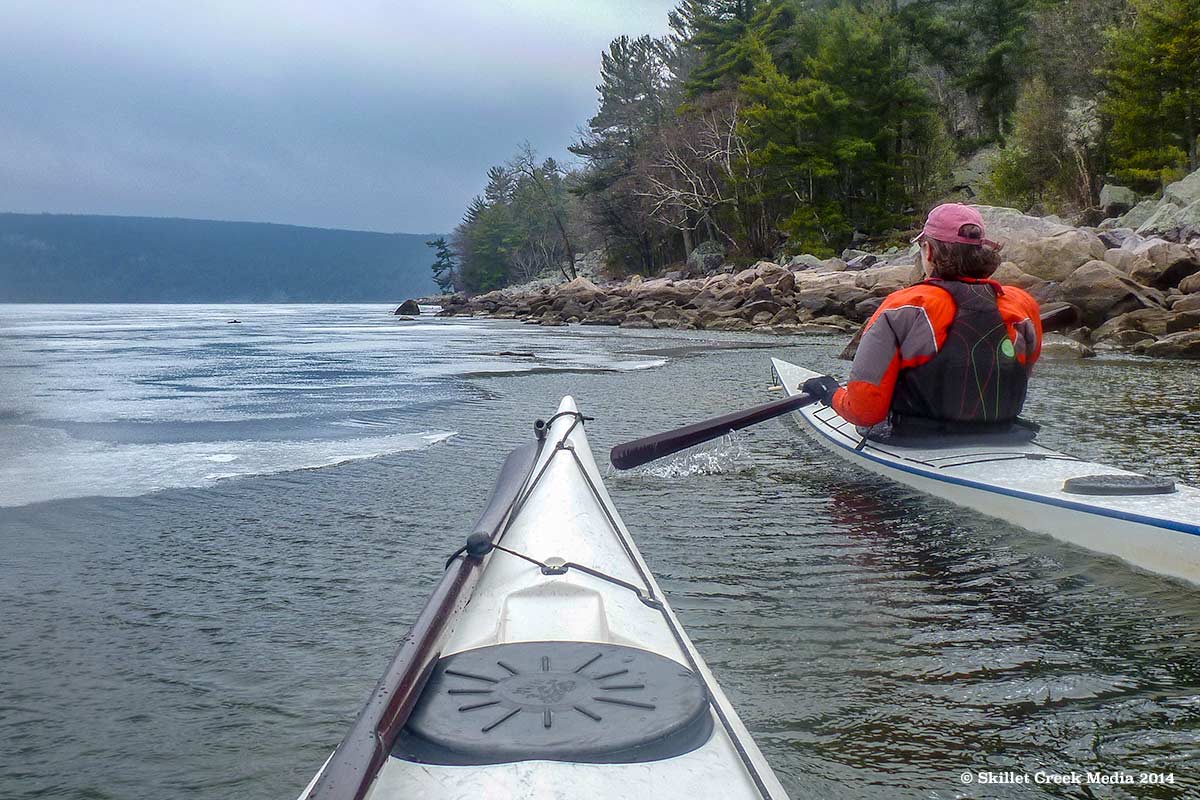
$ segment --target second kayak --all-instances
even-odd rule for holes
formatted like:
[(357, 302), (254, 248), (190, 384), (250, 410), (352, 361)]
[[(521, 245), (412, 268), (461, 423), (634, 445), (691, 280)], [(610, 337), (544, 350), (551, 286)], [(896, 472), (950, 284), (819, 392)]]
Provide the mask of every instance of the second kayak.
[(547, 424), (537, 426), (536, 441), (511, 453), (488, 505), (463, 548), (448, 561), (446, 573), (344, 740), (300, 797), (316, 800), (477, 798), (644, 797), (656, 800), (704, 798), (779, 800), (787, 794), (677, 619), (616, 511), (593, 460), (576, 404), (567, 396)]
[[(1032, 438), (1020, 439), (954, 437), (906, 444), (899, 440), (880, 442), (865, 438), (859, 430), (829, 407), (815, 403), (795, 413), (818, 443), (851, 463), (933, 495), (1032, 530), (1118, 558), (1144, 569), (1200, 585), (1200, 489), (1072, 457), (1045, 447)], [(778, 359), (772, 359), (773, 372), (789, 395), (798, 395), (804, 381), (821, 373)]]

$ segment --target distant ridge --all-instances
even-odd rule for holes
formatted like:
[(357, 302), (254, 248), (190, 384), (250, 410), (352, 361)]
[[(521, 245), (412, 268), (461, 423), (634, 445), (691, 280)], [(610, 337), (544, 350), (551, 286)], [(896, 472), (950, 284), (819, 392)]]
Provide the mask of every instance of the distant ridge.
[(437, 234), (393, 234), (303, 227), (280, 224), (114, 216), (0, 213), (0, 302), (318, 302), (395, 301), (436, 292), (431, 273), (432, 253), (423, 243)]

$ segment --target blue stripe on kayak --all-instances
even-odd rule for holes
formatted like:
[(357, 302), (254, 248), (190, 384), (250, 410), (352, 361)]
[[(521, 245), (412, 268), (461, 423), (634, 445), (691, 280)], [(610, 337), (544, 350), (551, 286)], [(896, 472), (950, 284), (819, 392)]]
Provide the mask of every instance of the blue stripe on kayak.
[(855, 457), (867, 459), (897, 470), (944, 482), (1036, 502), (1130, 522), (1134, 522), (1193, 535), (1200, 536), (1200, 526), (1174, 520), (1144, 516), (1127, 512), (1102, 508), (1072, 501), (1046, 497), (969, 480), (940, 474), (911, 467), (857, 450), (823, 430), (824, 424), (818, 425), (799, 412), (795, 412), (805, 419), (812, 429), (838, 447), (851, 452)]

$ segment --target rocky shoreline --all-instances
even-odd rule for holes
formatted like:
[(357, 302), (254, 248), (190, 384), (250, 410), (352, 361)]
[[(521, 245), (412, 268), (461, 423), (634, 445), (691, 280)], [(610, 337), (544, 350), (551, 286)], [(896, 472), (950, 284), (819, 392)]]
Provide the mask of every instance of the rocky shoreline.
[[(1006, 207), (980, 207), (990, 237), (1001, 243), (1004, 261), (995, 279), (1027, 289), (1046, 308), (1068, 304), (1073, 311), (1063, 315), (1065, 336), (1047, 336), (1047, 347), (1087, 357), (1099, 349), (1113, 349), (1159, 357), (1200, 359), (1200, 175), (1199, 171), (1168, 187), (1161, 200), (1109, 205), (1109, 211), (1126, 211), (1093, 227), (1073, 227), (1053, 217), (1034, 217)], [(849, 250), (841, 258), (819, 259), (805, 253), (781, 263), (763, 261), (739, 271), (724, 263), (719, 254), (697, 253), (685, 269), (649, 280), (636, 276), (624, 281), (594, 282), (585, 277), (554, 285), (504, 289), (470, 297), (452, 295), (428, 300), (443, 305), (439, 316), (479, 316), (549, 326), (577, 324), (643, 329), (665, 328), (763, 332), (783, 335), (822, 332), (845, 334), (857, 330), (888, 294), (921, 279), (914, 248), (878, 254)]]

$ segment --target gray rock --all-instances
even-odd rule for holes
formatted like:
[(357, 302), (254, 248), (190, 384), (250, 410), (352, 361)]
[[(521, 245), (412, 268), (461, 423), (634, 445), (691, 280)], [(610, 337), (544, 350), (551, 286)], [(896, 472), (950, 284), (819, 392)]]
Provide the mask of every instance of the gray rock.
[(1124, 349), (1143, 342), (1152, 342), (1157, 338), (1147, 332), (1131, 329), (1124, 329), (1111, 333), (1096, 341), (1095, 345), (1096, 349)]
[(1092, 335), (1097, 340), (1101, 340), (1121, 331), (1130, 330), (1139, 331), (1160, 337), (1168, 332), (1168, 324), (1177, 316), (1174, 312), (1158, 308), (1143, 308), (1111, 318), (1096, 328)]
[(1107, 216), (1118, 216), (1128, 211), (1138, 203), (1138, 196), (1134, 191), (1126, 187), (1113, 184), (1106, 184), (1102, 187), (1099, 197), (1099, 204)]
[(811, 254), (805, 253), (793, 257), (788, 261), (786, 265), (788, 269), (795, 271), (820, 268), (824, 265), (824, 261)]
[(696, 274), (710, 274), (720, 269), (724, 262), (725, 254), (725, 249), (720, 243), (713, 241), (706, 241), (697, 246), (688, 257), (687, 264), (690, 271)]
[(950, 178), (950, 188), (960, 198), (967, 201), (978, 196), (983, 185), (987, 180), (1001, 153), (1000, 148), (996, 145), (990, 145), (981, 149), (953, 169)]
[(864, 253), (853, 258), (847, 261), (845, 266), (845, 270), (850, 271), (860, 271), (875, 264), (879, 261), (878, 257), (872, 254)]
[(1158, 205), (1157, 201), (1150, 199), (1140, 201), (1140, 202), (1118, 219), (1119, 226), (1137, 229), (1151, 217), (1156, 210)]
[(419, 316), (421, 312), (419, 305), (416, 300), (410, 299), (405, 301), (395, 310), (394, 315), (415, 316)]
[(1085, 230), (1065, 227), (1049, 235), (1032, 238), (1011, 237), (1004, 247), (1003, 255), (1028, 274), (1045, 280), (1063, 281), (1080, 266), (1088, 261), (1102, 259), (1106, 249), (1102, 241), (1092, 232)]
[(1180, 313), (1185, 312), (1200, 311), (1200, 293), (1197, 293), (1184, 296), (1174, 301), (1171, 306), (1172, 310)]
[(1085, 324), (1094, 326), (1113, 316), (1140, 308), (1161, 308), (1165, 306), (1163, 293), (1139, 284), (1108, 263), (1097, 260), (1082, 265), (1059, 286), (1063, 297), (1079, 308)]
[(1178, 225), (1182, 208), (1171, 203), (1163, 202), (1157, 206), (1153, 213), (1137, 229), (1137, 233), (1141, 235), (1151, 235), (1164, 232)]
[(1070, 357), (1082, 359), (1095, 357), (1096, 353), (1094, 349), (1087, 345), (1061, 334), (1051, 333), (1043, 336), (1042, 349), (1042, 354), (1063, 357)]
[(1039, 278), (1030, 275), (1021, 270), (1016, 264), (1010, 261), (1004, 261), (992, 276), (994, 280), (1004, 285), (1010, 285), (1025, 289), (1030, 288), (1040, 282)]
[(1163, 200), (1180, 207), (1185, 207), (1200, 200), (1200, 170), (1197, 170), (1184, 178), (1167, 186), (1164, 192)]
[(1113, 227), (1099, 233), (1098, 236), (1103, 243), (1109, 248), (1119, 248), (1124, 246), (1129, 242), (1140, 243), (1140, 238), (1132, 228), (1117, 227)]
[(1177, 333), (1171, 334), (1139, 350), (1147, 356), (1196, 360), (1200, 358), (1200, 331), (1184, 331)]
[(1171, 319), (1167, 321), (1166, 330), (1168, 334), (1184, 331), (1192, 330), (1200, 328), (1200, 310), (1194, 310), (1178, 313)]
[(1135, 255), (1145, 259), (1145, 263), (1141, 263), (1130, 271), (1130, 276), (1141, 283), (1163, 289), (1176, 286), (1184, 279), (1200, 271), (1200, 259), (1194, 251), (1184, 245), (1156, 238), (1145, 241), (1133, 251)]

